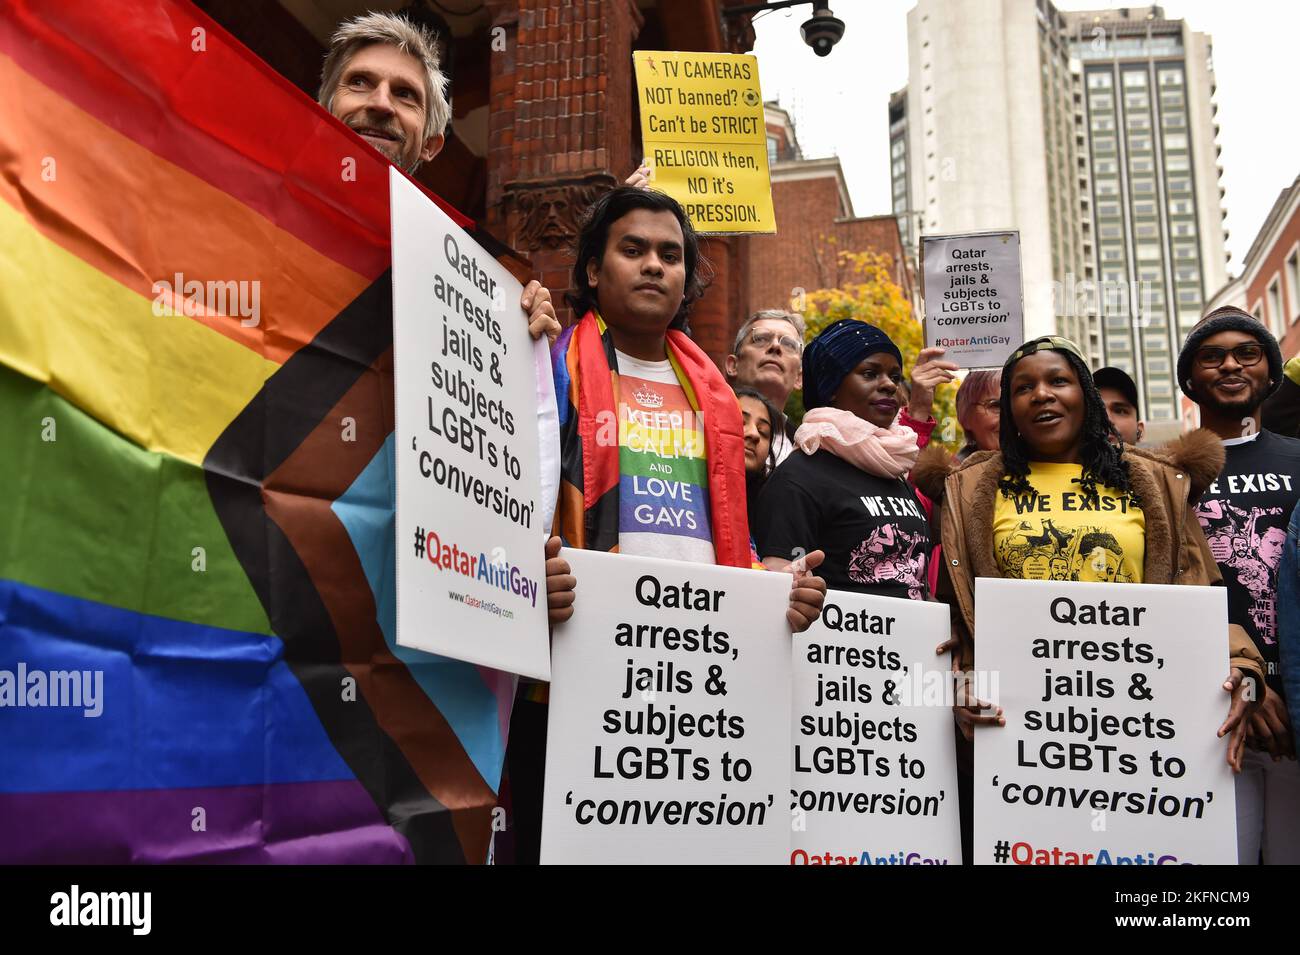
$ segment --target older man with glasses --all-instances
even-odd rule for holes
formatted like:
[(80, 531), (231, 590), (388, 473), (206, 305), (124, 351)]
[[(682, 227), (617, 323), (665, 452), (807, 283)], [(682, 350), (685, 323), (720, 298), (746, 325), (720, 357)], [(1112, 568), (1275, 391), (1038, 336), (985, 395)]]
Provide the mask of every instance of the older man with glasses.
[(1295, 614), (1296, 608), (1278, 600), (1280, 559), (1289, 519), (1300, 497), (1300, 441), (1261, 429), (1261, 405), (1282, 384), (1283, 364), (1277, 340), (1256, 318), (1230, 305), (1213, 311), (1191, 330), (1177, 362), (1178, 380), (1183, 392), (1199, 406), (1202, 425), (1218, 434), (1225, 446), (1226, 462), (1217, 480), (1208, 487), (1195, 508), (1227, 589), (1229, 622), (1241, 625), (1252, 638), (1266, 663), (1266, 691), (1251, 724), (1242, 771), (1236, 778), (1237, 827), (1240, 864), (1300, 864), (1300, 772), (1297, 768), (1294, 732), (1287, 711), (1279, 662), (1278, 613)]
[[(804, 319), (796, 313), (774, 309), (757, 312), (740, 327), (733, 345), (732, 353), (725, 358), (724, 370), (728, 383), (734, 388), (750, 388), (765, 396), (779, 410), (785, 409), (791, 392), (802, 386), (802, 364)], [(788, 420), (783, 417), (780, 427), (773, 427), (773, 451), (777, 465), (781, 463), (792, 451), (793, 429)]]

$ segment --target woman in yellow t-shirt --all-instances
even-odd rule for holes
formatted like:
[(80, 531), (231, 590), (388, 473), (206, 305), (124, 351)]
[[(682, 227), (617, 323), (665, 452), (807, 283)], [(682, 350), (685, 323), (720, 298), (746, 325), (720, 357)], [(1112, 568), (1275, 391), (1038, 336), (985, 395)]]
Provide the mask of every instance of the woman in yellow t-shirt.
[[(953, 639), (940, 650), (955, 649), (954, 667), (971, 668), (973, 657), (975, 577), (1202, 585), (1221, 584), (1221, 578), (1192, 506), (1222, 468), (1223, 452), (1217, 437), (1200, 429), (1157, 451), (1121, 444), (1079, 349), (1067, 339), (1049, 336), (1023, 344), (1004, 364), (1001, 381), (1000, 451), (980, 451), (956, 466), (933, 446), (923, 453), (912, 474), (918, 487), (941, 503), (943, 563), (937, 592), (953, 609)], [(1229, 713), (1218, 734), (1231, 734), (1227, 762), (1239, 771), (1247, 721), (1241, 718), (1262, 694), (1263, 661), (1242, 628), (1230, 625), (1230, 671), (1222, 687), (1232, 695)], [(973, 726), (1003, 723), (999, 710), (977, 700), (954, 709), (963, 737), (971, 740)], [(1252, 678), (1257, 693), (1246, 692)]]

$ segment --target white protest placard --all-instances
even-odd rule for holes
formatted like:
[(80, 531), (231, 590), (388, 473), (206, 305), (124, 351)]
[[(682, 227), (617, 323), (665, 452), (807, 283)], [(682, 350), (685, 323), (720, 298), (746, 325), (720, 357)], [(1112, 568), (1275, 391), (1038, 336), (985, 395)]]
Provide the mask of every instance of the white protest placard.
[(976, 673), (996, 675), (997, 692), (990, 693), (987, 681), (975, 680), (974, 695), (986, 701), (990, 695), (1004, 708), (1005, 726), (976, 726), (974, 789), (976, 863), (1093, 865), (1232, 864), (1237, 860), (1234, 780), (1226, 761), (1227, 738), (1216, 738), (1231, 698), (1220, 686), (1228, 672), (1226, 592), (1215, 587), (976, 579)]
[(1024, 339), (1023, 298), (1019, 233), (1012, 231), (921, 237), (926, 346), (946, 348), (944, 358), (964, 368), (999, 368)]
[(573, 618), (554, 629), (541, 848), (542, 863), (783, 863), (789, 854), (790, 632), (786, 619), (791, 579), (787, 574), (565, 549), (577, 584)]
[(550, 677), (543, 544), (549, 529), (544, 522), (537, 410), (551, 379), (535, 373), (547, 343), (531, 341), (520, 306), (521, 284), (395, 168), (390, 175), (394, 331), (397, 639), (398, 644), (543, 680)]
[(793, 641), (792, 830), (790, 864), (866, 865), (961, 865), (961, 854), (950, 667), (947, 657), (936, 657), (934, 648), (949, 638), (948, 607), (938, 603), (833, 591), (827, 593), (821, 618)]

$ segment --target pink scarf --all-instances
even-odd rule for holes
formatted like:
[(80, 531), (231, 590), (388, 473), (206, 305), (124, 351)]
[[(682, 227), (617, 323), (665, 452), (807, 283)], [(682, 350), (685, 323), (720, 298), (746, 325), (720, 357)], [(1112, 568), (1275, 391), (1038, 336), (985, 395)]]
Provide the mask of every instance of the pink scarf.
[(862, 470), (880, 477), (896, 478), (905, 475), (916, 462), (919, 452), (916, 432), (895, 422), (887, 429), (877, 427), (847, 411), (830, 407), (820, 407), (808, 412), (796, 432), (794, 442), (803, 452), (811, 455), (820, 449), (825, 449)]

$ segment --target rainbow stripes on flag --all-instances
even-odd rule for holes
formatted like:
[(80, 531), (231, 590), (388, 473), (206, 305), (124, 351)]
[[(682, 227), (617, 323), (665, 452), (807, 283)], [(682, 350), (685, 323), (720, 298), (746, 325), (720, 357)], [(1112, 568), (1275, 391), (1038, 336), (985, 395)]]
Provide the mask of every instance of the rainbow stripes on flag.
[(0, 6), (0, 564), (0, 862), (482, 862), (487, 851), (514, 684), (505, 674), (398, 648), (394, 643), (392, 346), (387, 163), (189, 4), (172, 0), (11, 0)]

